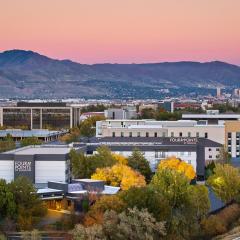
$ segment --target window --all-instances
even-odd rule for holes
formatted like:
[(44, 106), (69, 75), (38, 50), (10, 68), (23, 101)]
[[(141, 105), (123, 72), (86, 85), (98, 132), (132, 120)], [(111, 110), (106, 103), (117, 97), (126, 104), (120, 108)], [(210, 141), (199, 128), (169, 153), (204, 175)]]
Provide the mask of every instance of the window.
[(129, 132), (129, 137), (132, 137), (132, 132)]
[(210, 149), (209, 147), (209, 151), (212, 151), (211, 147)]
[(188, 132), (188, 137), (191, 137), (191, 132)]
[(149, 132), (146, 132), (146, 137), (149, 137)]
[(179, 135), (179, 137), (182, 137), (182, 132), (180, 132)]
[(171, 132), (171, 137), (174, 137), (174, 132)]
[(209, 155), (209, 159), (212, 159), (212, 155)]
[(228, 145), (231, 146), (231, 140), (228, 140)]
[(166, 152), (159, 151), (155, 151), (155, 158), (166, 158)]
[(112, 132), (112, 137), (115, 137), (115, 132)]
[(215, 150), (219, 152), (221, 150), (219, 148), (215, 148), (217, 149)]
[(231, 138), (232, 137), (232, 133), (230, 132), (228, 132), (228, 138)]
[(122, 131), (121, 133), (121, 137), (124, 137), (124, 133)]
[(200, 134), (199, 136), (199, 132), (196, 132), (196, 137), (199, 138)]
[(141, 135), (139, 131), (137, 134), (137, 137), (140, 137)]
[(154, 137), (157, 137), (157, 132), (155, 132), (154, 135)]
[(205, 138), (208, 138), (208, 134), (209, 133), (205, 132)]

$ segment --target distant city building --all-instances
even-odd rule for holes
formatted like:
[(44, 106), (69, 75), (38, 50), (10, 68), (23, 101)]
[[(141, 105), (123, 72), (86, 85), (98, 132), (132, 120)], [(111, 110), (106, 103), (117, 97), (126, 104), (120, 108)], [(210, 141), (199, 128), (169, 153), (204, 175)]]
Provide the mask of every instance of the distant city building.
[(104, 111), (104, 114), (107, 119), (132, 119), (137, 117), (137, 115), (136, 106), (124, 106), (126, 107), (118, 108), (110, 108)]
[(35, 103), (21, 102), (16, 105), (18, 106), (4, 107), (0, 107), (0, 126), (5, 126), (8, 128), (13, 128), (36, 129), (68, 129), (78, 125), (80, 121), (80, 107), (76, 106), (70, 106), (65, 103)]
[(240, 89), (234, 89), (233, 92), (233, 97), (238, 98), (240, 98)]
[(220, 98), (221, 96), (221, 88), (219, 87), (218, 86), (216, 90), (217, 92), (217, 98)]

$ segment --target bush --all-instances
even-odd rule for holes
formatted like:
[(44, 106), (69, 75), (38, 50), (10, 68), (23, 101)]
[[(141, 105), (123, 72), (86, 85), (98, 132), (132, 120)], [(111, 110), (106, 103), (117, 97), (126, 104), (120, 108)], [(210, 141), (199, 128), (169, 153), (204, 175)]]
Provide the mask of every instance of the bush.
[(212, 215), (206, 219), (201, 222), (203, 223), (201, 223), (204, 234), (209, 237), (215, 236), (227, 232), (229, 228), (240, 216), (240, 206), (237, 204), (232, 204), (221, 211), (217, 214), (216, 215)]

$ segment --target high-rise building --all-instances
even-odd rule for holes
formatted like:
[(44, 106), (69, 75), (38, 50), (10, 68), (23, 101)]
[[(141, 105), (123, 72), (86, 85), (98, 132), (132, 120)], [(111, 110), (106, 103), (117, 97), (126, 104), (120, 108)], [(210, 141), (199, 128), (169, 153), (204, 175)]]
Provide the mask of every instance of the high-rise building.
[(221, 96), (221, 88), (219, 87), (217, 87), (217, 97), (220, 98)]

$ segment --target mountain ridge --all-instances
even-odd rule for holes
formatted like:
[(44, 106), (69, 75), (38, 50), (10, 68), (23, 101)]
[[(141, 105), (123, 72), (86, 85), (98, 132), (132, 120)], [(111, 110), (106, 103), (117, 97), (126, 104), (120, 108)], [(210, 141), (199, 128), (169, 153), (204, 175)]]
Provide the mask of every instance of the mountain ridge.
[(186, 61), (176, 62), (144, 63), (136, 64), (137, 63), (128, 64), (110, 63), (84, 64), (65, 59), (63, 60), (53, 59), (33, 51), (29, 51), (14, 49), (0, 53), (0, 97), (9, 97), (13, 96), (26, 98), (41, 97), (45, 98), (48, 97), (58, 98), (73, 97), (98, 98), (124, 98), (131, 97), (135, 98), (164, 97), (160, 89), (170, 89), (170, 95), (199, 92), (206, 90), (211, 91), (218, 86), (225, 88), (231, 88), (240, 87), (240, 67), (236, 65), (219, 61), (207, 62)]

